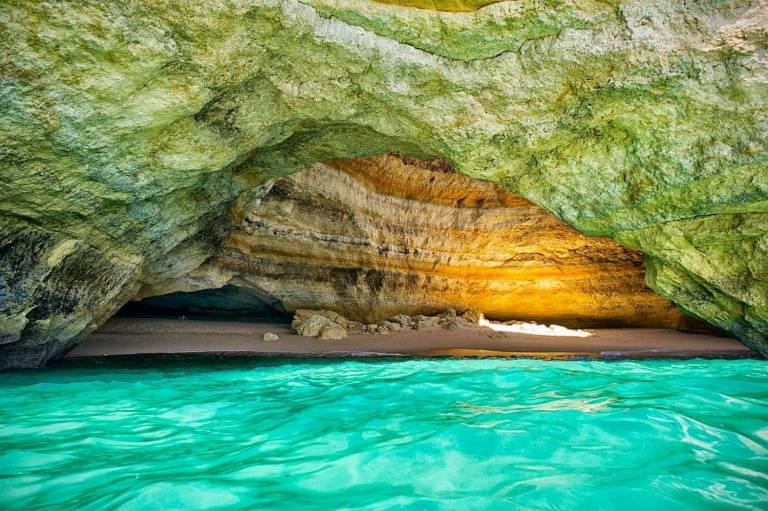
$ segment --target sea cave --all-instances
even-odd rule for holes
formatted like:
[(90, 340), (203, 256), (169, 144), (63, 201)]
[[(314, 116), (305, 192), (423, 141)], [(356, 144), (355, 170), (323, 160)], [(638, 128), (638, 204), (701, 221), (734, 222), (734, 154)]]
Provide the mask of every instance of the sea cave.
[[(13, 509), (508, 509), (760, 509), (766, 505), (768, 292), (768, 8), (766, 0), (687, 2), (663, 0), (278, 0), (58, 1), (7, 0), (0, 8), (0, 286), (0, 475), (0, 507)], [(172, 435), (213, 452), (222, 462), (174, 443)], [(134, 459), (128, 443), (147, 444), (148, 462)], [(59, 482), (73, 467), (67, 460), (83, 464), (77, 482)], [(188, 460), (188, 470), (159, 462), (166, 455)], [(425, 467), (422, 482), (407, 461), (420, 459)], [(328, 415), (350, 421), (349, 429), (325, 421)], [(448, 467), (466, 472), (466, 491)], [(314, 451), (327, 468), (309, 469)], [(114, 419), (116, 434), (105, 431), (103, 422)], [(607, 480), (623, 473), (626, 485)]]

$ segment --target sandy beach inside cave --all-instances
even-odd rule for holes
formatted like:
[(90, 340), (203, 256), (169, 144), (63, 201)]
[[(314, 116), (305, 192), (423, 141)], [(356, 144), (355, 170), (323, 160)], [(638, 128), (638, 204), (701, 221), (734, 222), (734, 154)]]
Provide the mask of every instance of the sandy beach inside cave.
[[(67, 359), (95, 357), (187, 354), (204, 354), (225, 356), (324, 357), (420, 356), (505, 357), (618, 359), (675, 358), (743, 358), (752, 356), (752, 352), (736, 340), (717, 336), (687, 333), (665, 329), (593, 329), (591, 337), (564, 337), (506, 333), (500, 334), (486, 328), (475, 327), (452, 330), (439, 329), (418, 331), (407, 330), (381, 335), (352, 332), (344, 340), (322, 340), (293, 334), (288, 324), (281, 323), (129, 318), (113, 318), (66, 355)], [(275, 332), (281, 339), (269, 342), (261, 340), (265, 332)]]

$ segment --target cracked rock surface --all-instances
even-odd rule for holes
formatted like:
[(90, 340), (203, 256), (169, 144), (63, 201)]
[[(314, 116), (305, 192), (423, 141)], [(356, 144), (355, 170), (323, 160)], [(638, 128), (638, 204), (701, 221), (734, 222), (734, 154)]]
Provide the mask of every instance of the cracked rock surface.
[[(197, 270), (262, 198), (269, 182), (320, 161), (396, 152), (421, 159), (445, 158), (459, 174), (496, 183), (548, 210), (584, 234), (611, 238), (645, 254), (649, 286), (684, 309), (768, 355), (768, 130), (768, 6), (765, 1), (679, 2), (668, 0), (549, 2), (526, 0), (493, 3), (469, 1), (379, 3), (359, 0), (186, 0), (118, 2), (5, 0), (0, 8), (0, 274), (0, 366), (36, 366), (63, 353), (133, 296), (148, 296)], [(224, 277), (207, 273), (197, 288), (221, 286)]]

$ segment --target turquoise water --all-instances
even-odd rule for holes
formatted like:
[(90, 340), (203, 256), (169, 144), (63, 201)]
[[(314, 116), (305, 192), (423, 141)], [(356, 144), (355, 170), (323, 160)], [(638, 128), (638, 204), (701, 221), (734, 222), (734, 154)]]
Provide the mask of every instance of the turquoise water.
[(527, 360), (310, 361), (191, 362), (137, 367), (111, 365), (0, 374), (0, 510), (168, 510), (172, 509), (361, 510), (687, 510), (768, 509), (768, 363), (759, 361), (613, 362), (551, 362)]

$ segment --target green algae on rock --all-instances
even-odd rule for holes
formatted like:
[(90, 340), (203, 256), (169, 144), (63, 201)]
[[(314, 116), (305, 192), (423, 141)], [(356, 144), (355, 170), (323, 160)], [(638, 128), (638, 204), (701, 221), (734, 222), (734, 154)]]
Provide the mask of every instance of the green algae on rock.
[(374, 0), (383, 3), (411, 7), (444, 11), (473, 11), (482, 7), (504, 0)]
[[(269, 0), (125, 2), (7, 0), (0, 11), (0, 177), (0, 366), (38, 365), (68, 349), (144, 287), (189, 275), (211, 255), (238, 219), (258, 202), (264, 183), (320, 161), (395, 151), (419, 158), (443, 157), (465, 176), (493, 181), (549, 210), (584, 234), (612, 237), (647, 254), (650, 286), (688, 311), (768, 355), (768, 139), (768, 4), (765, 0), (682, 3), (668, 0), (559, 2), (528, 0), (494, 3), (474, 12), (446, 12), (351, 0)], [(209, 275), (208, 288), (223, 285)]]

